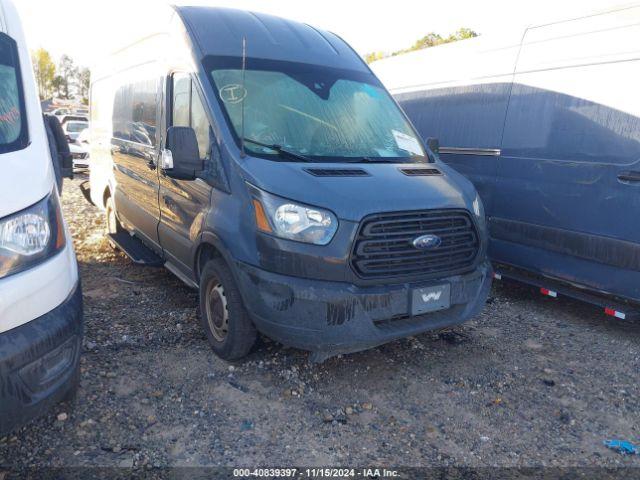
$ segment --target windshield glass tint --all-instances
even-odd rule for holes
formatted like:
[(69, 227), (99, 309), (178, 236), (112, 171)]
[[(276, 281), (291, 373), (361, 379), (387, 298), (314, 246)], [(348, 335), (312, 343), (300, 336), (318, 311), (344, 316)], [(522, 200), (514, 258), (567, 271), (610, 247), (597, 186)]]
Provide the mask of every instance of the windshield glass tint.
[[(427, 161), (418, 137), (397, 106), (372, 74), (292, 63), (247, 59), (247, 68), (243, 75), (240, 59), (217, 60), (210, 70), (215, 89), (237, 136), (256, 141), (268, 145), (276, 145), (317, 160), (334, 161), (358, 159), (364, 157), (403, 161)], [(245, 141), (245, 148), (253, 153), (275, 155), (274, 150)]]
[(18, 71), (16, 67), (17, 63), (15, 44), (8, 36), (0, 33), (0, 152), (6, 152), (10, 150), (18, 149), (22, 139), (25, 128)]

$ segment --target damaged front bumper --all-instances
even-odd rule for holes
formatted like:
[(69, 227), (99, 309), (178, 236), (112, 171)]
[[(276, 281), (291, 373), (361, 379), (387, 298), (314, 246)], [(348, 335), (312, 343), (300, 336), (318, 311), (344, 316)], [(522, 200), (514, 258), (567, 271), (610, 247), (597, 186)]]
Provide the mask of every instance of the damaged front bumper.
[(0, 437), (31, 419), (40, 415), (57, 403), (68, 397), (77, 386), (79, 375), (79, 361), (83, 328), (82, 292), (79, 282), (67, 299), (58, 307), (39, 318), (4, 333), (0, 334)]
[[(485, 304), (491, 286), (492, 272), (491, 266), (487, 261), (470, 273), (426, 282), (362, 287), (344, 283), (311, 280), (271, 273), (245, 264), (238, 264), (236, 271), (245, 304), (259, 331), (285, 345), (314, 352), (314, 359), (319, 361), (334, 355), (364, 350), (387, 342), (428, 331), (462, 323), (479, 313)], [(410, 316), (412, 289), (443, 284), (450, 284), (451, 305), (448, 309), (416, 316)]]

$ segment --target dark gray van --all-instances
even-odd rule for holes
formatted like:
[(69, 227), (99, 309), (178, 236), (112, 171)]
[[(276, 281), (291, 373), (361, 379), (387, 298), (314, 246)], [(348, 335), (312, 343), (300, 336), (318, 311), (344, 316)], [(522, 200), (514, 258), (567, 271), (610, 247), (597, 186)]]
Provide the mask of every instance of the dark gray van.
[(202, 323), (214, 351), (224, 359), (236, 359), (248, 354), (259, 331), (282, 343), (314, 352), (315, 359), (356, 351), (428, 330), (461, 323), (481, 311), (490, 289), (492, 269), (486, 259), (486, 229), (482, 203), (470, 182), (444, 164), (424, 145), (409, 121), (359, 56), (336, 35), (276, 17), (233, 10), (199, 7), (178, 7), (167, 12), (166, 28), (113, 55), (94, 76), (91, 94), (91, 198), (106, 210), (110, 239), (138, 263), (163, 265), (189, 285), (199, 289)]
[(534, 284), (546, 295), (564, 294), (599, 305), (609, 315), (624, 319), (640, 313), (640, 229), (637, 222), (640, 209), (640, 103), (636, 85), (640, 70), (640, 6), (629, 6), (528, 28), (513, 35), (487, 36), (373, 63), (373, 67), (422, 134), (440, 138), (442, 160), (472, 180), (486, 204), (490, 237), (489, 253), (497, 274)]

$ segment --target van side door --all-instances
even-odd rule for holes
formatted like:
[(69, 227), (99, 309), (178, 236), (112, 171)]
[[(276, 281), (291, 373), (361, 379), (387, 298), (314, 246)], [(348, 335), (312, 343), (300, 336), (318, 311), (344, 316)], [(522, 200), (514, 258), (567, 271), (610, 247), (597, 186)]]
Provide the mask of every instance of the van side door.
[(157, 251), (160, 250), (157, 231), (160, 214), (157, 201), (159, 188), (157, 166), (159, 147), (157, 131), (160, 113), (160, 82), (158, 77), (151, 77), (147, 80), (138, 80), (123, 84), (116, 90), (113, 108), (113, 131), (111, 143), (111, 154), (113, 162), (115, 185), (114, 199), (118, 215), (125, 225), (132, 226), (136, 234), (150, 247)]
[(640, 11), (637, 7), (529, 29), (525, 35), (516, 71), (511, 99), (509, 104), (496, 187), (496, 195), (490, 228), (493, 241), (490, 253), (493, 259), (602, 291), (640, 300), (640, 229), (637, 222), (640, 209), (640, 97), (637, 92), (640, 73)]
[[(194, 280), (192, 260), (194, 249), (207, 213), (210, 207), (211, 186), (200, 178), (193, 180), (179, 180), (173, 179), (160, 172), (160, 193), (159, 198), (161, 217), (159, 229), (160, 241), (170, 268), (174, 267), (189, 278)], [(200, 94), (195, 83), (189, 74), (176, 72), (169, 76), (167, 82), (166, 127), (177, 126), (194, 128), (198, 140), (200, 156), (206, 166), (211, 160), (211, 146), (214, 142), (211, 126)]]

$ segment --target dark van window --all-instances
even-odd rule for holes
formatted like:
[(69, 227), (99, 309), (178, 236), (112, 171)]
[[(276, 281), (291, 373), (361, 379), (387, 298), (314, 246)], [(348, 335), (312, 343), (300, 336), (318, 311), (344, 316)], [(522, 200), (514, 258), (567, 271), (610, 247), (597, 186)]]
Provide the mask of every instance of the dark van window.
[(117, 92), (115, 96), (113, 114), (113, 134), (114, 138), (133, 142), (149, 146), (156, 146), (157, 112), (157, 94), (158, 80), (149, 80), (123, 86)]
[(190, 127), (190, 108), (191, 80), (189, 75), (177, 74), (173, 78), (173, 101), (172, 110), (173, 126), (177, 126)]
[(185, 74), (177, 73), (173, 75), (172, 126), (187, 126), (193, 128), (196, 134), (198, 141), (200, 156), (202, 160), (206, 159), (208, 154), (211, 142), (210, 133), (210, 124), (206, 112), (199, 95), (189, 75)]
[(17, 54), (17, 47), (14, 41), (6, 35), (0, 33), (0, 154), (25, 148), (27, 144), (27, 129), (23, 94)]

